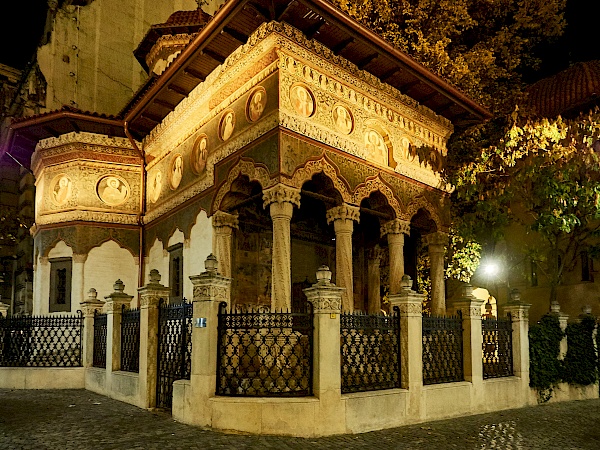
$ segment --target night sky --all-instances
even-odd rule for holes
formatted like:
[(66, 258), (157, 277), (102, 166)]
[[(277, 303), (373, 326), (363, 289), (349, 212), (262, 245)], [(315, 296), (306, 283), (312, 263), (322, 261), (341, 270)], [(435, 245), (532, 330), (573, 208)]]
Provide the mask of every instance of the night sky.
[[(568, 25), (565, 34), (556, 42), (539, 49), (539, 53), (543, 60), (542, 67), (538, 71), (525, 74), (527, 81), (531, 82), (554, 74), (568, 67), (575, 62), (596, 59), (600, 59), (600, 40), (598, 36), (598, 30), (596, 14), (590, 10), (590, 3), (579, 0), (568, 0), (567, 5), (566, 17)], [(3, 44), (0, 50), (0, 63), (22, 69), (32, 57), (43, 30), (47, 0), (11, 0), (4, 3), (2, 17), (4, 24), (0, 28), (0, 40)]]

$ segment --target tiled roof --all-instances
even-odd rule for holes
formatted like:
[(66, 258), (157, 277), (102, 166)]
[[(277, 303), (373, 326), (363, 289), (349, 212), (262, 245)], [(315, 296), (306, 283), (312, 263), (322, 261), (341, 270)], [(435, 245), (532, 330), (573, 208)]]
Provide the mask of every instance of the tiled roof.
[(211, 15), (205, 12), (201, 8), (196, 10), (177, 11), (172, 14), (164, 24), (154, 25), (154, 27), (169, 26), (179, 26), (202, 25), (206, 24), (212, 17)]
[(121, 118), (117, 116), (94, 112), (86, 111), (68, 105), (64, 105), (59, 109), (53, 110), (38, 114), (30, 116), (26, 116), (17, 118), (12, 118), (11, 123), (14, 124), (22, 122), (30, 121), (44, 117), (54, 115), (61, 112), (69, 112), (88, 116), (90, 117), (107, 119), (112, 120), (120, 120)]
[(554, 76), (535, 82), (528, 90), (528, 103), (537, 115), (545, 117), (554, 117), (558, 115), (568, 116), (575, 115), (582, 111), (590, 108), (597, 104), (600, 97), (600, 59), (586, 62), (579, 62)]

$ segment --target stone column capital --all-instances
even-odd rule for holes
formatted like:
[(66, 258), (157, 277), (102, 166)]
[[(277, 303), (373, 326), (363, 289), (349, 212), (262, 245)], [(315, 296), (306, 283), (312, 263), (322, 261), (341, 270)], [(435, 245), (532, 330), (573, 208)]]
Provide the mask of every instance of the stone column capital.
[(383, 255), (383, 251), (379, 245), (375, 245), (374, 247), (368, 249), (367, 256), (369, 261), (373, 262), (374, 263), (379, 263)]
[(102, 309), (105, 303), (97, 298), (97, 293), (96, 289), (92, 288), (88, 292), (88, 297), (80, 303), (80, 308), (82, 312), (84, 317), (93, 317), (96, 311), (98, 311)]
[(424, 237), (426, 243), (429, 247), (429, 252), (444, 252), (444, 247), (448, 245), (448, 234), (446, 233), (437, 231), (426, 235)]
[(332, 208), (326, 211), (326, 215), (327, 223), (336, 222), (342, 222), (351, 223), (354, 221), (359, 222), (360, 216), (360, 211), (359, 207), (345, 203), (343, 204)]
[(150, 282), (137, 290), (140, 295), (140, 309), (158, 308), (161, 299), (165, 299), (168, 300), (170, 296), (170, 289), (160, 284), (161, 274), (155, 269), (150, 270)]
[(279, 182), (278, 184), (263, 191), (263, 205), (265, 208), (270, 205), (276, 203), (289, 203), (300, 208), (300, 189), (287, 186)]
[(384, 237), (386, 235), (402, 234), (403, 235), (410, 235), (410, 221), (399, 219), (394, 219), (387, 222), (381, 226), (381, 237)]
[(73, 263), (85, 263), (87, 259), (88, 255), (89, 254), (74, 254), (73, 253), (72, 258)]
[(209, 301), (229, 303), (230, 295), (231, 278), (225, 277), (215, 272), (207, 271), (199, 275), (191, 276), (189, 277), (193, 285), (193, 302), (205, 302)]
[(227, 229), (230, 233), (232, 229), (237, 229), (239, 225), (239, 220), (237, 214), (233, 214), (227, 213), (223, 211), (216, 211), (212, 217), (212, 224), (215, 229)]

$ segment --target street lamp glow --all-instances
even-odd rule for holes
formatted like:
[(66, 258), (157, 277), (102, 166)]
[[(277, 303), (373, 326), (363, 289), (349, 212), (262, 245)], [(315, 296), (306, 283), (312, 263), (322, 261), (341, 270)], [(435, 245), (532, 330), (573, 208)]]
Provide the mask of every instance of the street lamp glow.
[(494, 276), (498, 274), (500, 269), (498, 263), (497, 263), (493, 261), (489, 261), (484, 263), (482, 268), (484, 273), (489, 277), (490, 277)]

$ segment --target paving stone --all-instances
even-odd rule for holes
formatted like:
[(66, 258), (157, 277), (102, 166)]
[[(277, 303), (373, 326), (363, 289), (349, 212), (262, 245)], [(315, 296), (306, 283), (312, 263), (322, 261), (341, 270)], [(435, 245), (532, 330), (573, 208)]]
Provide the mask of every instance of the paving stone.
[(600, 400), (557, 403), (438, 421), (355, 435), (344, 435), (320, 438), (303, 438), (230, 434), (179, 424), (164, 412), (151, 412), (84, 390), (0, 390), (0, 449), (66, 449), (234, 449), (238, 450), (291, 449), (456, 449), (595, 449), (600, 449)]

